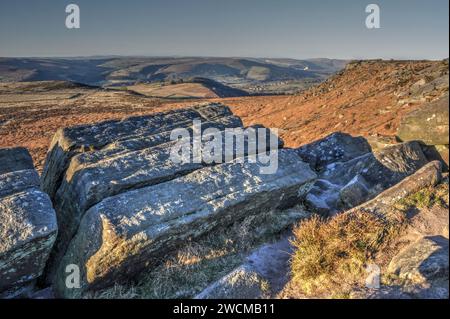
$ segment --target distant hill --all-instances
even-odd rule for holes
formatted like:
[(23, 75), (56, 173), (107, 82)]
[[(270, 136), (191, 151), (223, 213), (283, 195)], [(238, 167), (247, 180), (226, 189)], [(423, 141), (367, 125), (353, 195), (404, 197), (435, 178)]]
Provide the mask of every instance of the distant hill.
[(347, 61), (342, 60), (320, 59), (303, 60), (287, 59), (223, 58), (191, 57), (184, 58), (156, 57), (105, 57), (98, 58), (0, 58), (0, 82), (33, 81), (63, 80), (99, 86), (126, 86), (143, 82), (152, 83), (156, 82), (200, 78), (213, 80), (219, 83), (248, 91), (248, 88), (260, 84), (296, 81), (312, 83), (317, 83), (345, 67)]
[(219, 97), (226, 97), (245, 96), (249, 94), (246, 91), (230, 87), (230, 86), (223, 85), (220, 83), (216, 81), (206, 78), (199, 78), (197, 77), (190, 80), (194, 83), (200, 84), (208, 88), (212, 91)]
[(108, 73), (109, 69), (101, 67), (101, 64), (109, 60), (101, 59), (70, 59), (48, 58), (0, 58), (0, 82), (38, 81), (65, 81), (76, 82), (91, 85), (98, 85), (104, 81), (105, 77), (104, 71)]
[(230, 87), (213, 80), (205, 78), (194, 78), (190, 79), (184, 80), (178, 82), (152, 83), (141, 83), (130, 86), (127, 86), (127, 89), (146, 96), (164, 98), (214, 98), (237, 97), (245, 96), (249, 95), (246, 91)]

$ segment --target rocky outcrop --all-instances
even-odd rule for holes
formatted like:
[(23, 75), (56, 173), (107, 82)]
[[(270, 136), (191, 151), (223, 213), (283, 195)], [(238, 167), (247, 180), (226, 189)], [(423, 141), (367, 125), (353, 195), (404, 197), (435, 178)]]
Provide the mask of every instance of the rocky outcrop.
[[(448, 248), (448, 214), (448, 210), (442, 209), (438, 212), (433, 211), (407, 214), (408, 222), (407, 236), (402, 237), (399, 242), (411, 242), (395, 254), (386, 271), (390, 277), (394, 276), (399, 280), (398, 284), (391, 286), (383, 286), (376, 290), (358, 291), (352, 293), (351, 298), (410, 298), (414, 297), (429, 298), (445, 298), (449, 290), (445, 288), (448, 281)], [(264, 245), (248, 256), (243, 264), (230, 273), (213, 283), (196, 296), (197, 299), (207, 299), (248, 298), (252, 299), (269, 298), (276, 296), (283, 298), (290, 293), (288, 284), (290, 271), (289, 260), (294, 250), (289, 240), (292, 235), (288, 232), (282, 239), (276, 242)], [(435, 186), (441, 181), (441, 164), (436, 161), (427, 164), (415, 173), (383, 192), (374, 199), (353, 209), (373, 213), (388, 219), (400, 217), (392, 214), (395, 210), (396, 203), (420, 190)], [(296, 297), (307, 298), (307, 295), (296, 295)]]
[[(242, 121), (231, 113), (227, 106), (211, 103), (190, 108), (125, 119), (120, 121), (111, 121), (62, 129), (57, 132), (50, 149), (41, 181), (43, 189), (49, 193), (55, 204), (59, 228), (58, 239), (47, 266), (45, 283), (50, 284), (57, 264), (64, 253), (70, 240), (73, 236), (85, 211), (105, 198), (130, 190), (160, 183), (189, 173), (203, 166), (203, 163), (174, 163), (170, 158), (171, 147), (176, 143), (170, 141), (173, 129), (186, 129), (191, 135), (195, 129), (197, 133), (203, 133), (212, 128), (223, 131), (228, 128), (242, 128)], [(201, 127), (193, 127), (196, 120), (201, 121)]]
[[(130, 190), (158, 184), (186, 175), (200, 168), (215, 164), (204, 161), (196, 162), (192, 161), (192, 140), (186, 145), (191, 152), (186, 162), (178, 163), (173, 161), (171, 154), (176, 142), (169, 142), (136, 151), (121, 152), (115, 155), (110, 152), (116, 148), (110, 146), (107, 150), (89, 154), (81, 154), (73, 158), (60, 187), (55, 196), (55, 207), (60, 221), (58, 241), (52, 256), (51, 262), (59, 260), (58, 256), (64, 253), (70, 240), (74, 235), (85, 212), (90, 208), (104, 199)], [(239, 150), (236, 145), (229, 149), (225, 148), (225, 133), (223, 130), (216, 138), (220, 139), (219, 157), (223, 163), (229, 155), (233, 159), (257, 153), (259, 145), (254, 149), (244, 148)], [(248, 134), (252, 133), (258, 138), (257, 129), (249, 128), (245, 131), (244, 144), (248, 145), (249, 141)], [(210, 143), (203, 141), (198, 148), (205, 152)], [(267, 142), (260, 151), (264, 152), (269, 149), (270, 136), (266, 136)], [(273, 136), (278, 142), (278, 146), (283, 145), (277, 136)]]
[[(219, 104), (207, 104), (196, 107), (148, 116), (63, 129), (57, 133), (50, 151), (41, 183), (54, 199), (60, 230), (56, 244), (46, 268), (46, 283), (53, 283), (57, 294), (66, 297), (74, 297), (85, 291), (107, 287), (118, 281), (134, 278), (144, 268), (156, 266), (161, 258), (177, 248), (187, 239), (200, 237), (216, 228), (228, 225), (249, 216), (270, 210), (284, 208), (296, 204), (316, 178), (316, 174), (300, 158), (295, 150), (278, 150), (284, 143), (269, 130), (258, 131), (259, 126), (244, 129), (239, 118), (233, 116), (227, 107)], [(203, 137), (195, 146), (191, 137), (186, 141), (173, 141), (173, 130), (183, 128), (190, 134), (194, 133), (193, 120), (201, 120)], [(81, 289), (71, 290), (65, 286), (66, 267), (70, 264), (78, 265), (81, 271)], [(256, 155), (268, 154), (277, 155), (277, 170), (272, 174), (264, 174), (262, 169), (268, 165), (256, 160)], [(228, 128), (240, 128), (244, 133), (243, 148), (235, 141), (230, 148), (226, 141), (230, 138)], [(188, 149), (181, 162), (174, 161), (173, 149)], [(200, 161), (194, 160), (193, 153), (196, 147), (203, 156)], [(214, 133), (209, 128), (217, 129)]]
[(419, 140), (428, 145), (449, 145), (449, 103), (448, 94), (446, 96), (434, 102), (423, 105), (421, 108), (406, 115), (402, 120), (398, 130), (397, 135), (401, 141)]
[(392, 259), (387, 269), (389, 273), (394, 275), (399, 282), (402, 282), (402, 289), (403, 293), (416, 298), (439, 299), (444, 299), (449, 297), (449, 239), (441, 236), (430, 236), (428, 237), (423, 237), (405, 247)]
[(407, 114), (401, 121), (397, 134), (398, 138), (402, 141), (410, 141), (414, 140), (419, 141), (425, 146), (424, 150), (427, 156), (431, 159), (441, 159), (448, 166), (449, 154), (448, 150), (449, 140), (449, 103), (448, 94), (433, 102), (425, 104), (419, 109)]
[(31, 290), (36, 279), (41, 275), (53, 244), (55, 240), (57, 231), (56, 216), (48, 196), (39, 190), (39, 177), (32, 164), (31, 157), (25, 149), (0, 149), (0, 276), (0, 297), (9, 298), (26, 294)]
[(261, 164), (236, 160), (232, 162), (197, 170), (185, 176), (160, 184), (142, 188), (107, 198), (87, 211), (82, 219), (76, 235), (70, 244), (57, 272), (56, 287), (59, 294), (70, 297), (74, 292), (64, 286), (65, 264), (78, 264), (81, 270), (82, 290), (105, 287), (123, 279), (133, 277), (144, 268), (152, 266), (157, 260), (176, 248), (188, 238), (196, 238), (212, 230), (218, 226), (225, 226), (243, 217), (295, 203), (299, 200), (299, 189), (306, 188), (308, 184), (313, 182), (316, 176), (305, 163), (299, 160), (297, 153), (293, 150), (279, 150), (278, 155), (278, 170), (273, 174), (260, 174)]
[(351, 135), (339, 132), (336, 132), (324, 138), (312, 143), (303, 146), (297, 149), (299, 155), (305, 162), (309, 163), (312, 169), (319, 171), (323, 170), (328, 164), (339, 162), (344, 162), (371, 152), (371, 148), (368, 142), (362, 137), (352, 137)]
[[(221, 162), (225, 156), (225, 128), (243, 127), (240, 119), (233, 116), (227, 107), (219, 104), (208, 104), (202, 106), (148, 116), (64, 129), (57, 133), (47, 161), (42, 183), (54, 198), (60, 229), (57, 245), (47, 266), (47, 282), (51, 282), (57, 296), (71, 298), (136, 278), (143, 270), (150, 271), (189, 240), (196, 240), (221, 227), (226, 227), (248, 217), (264, 212), (284, 209), (303, 202), (310, 210), (328, 216), (354, 208), (389, 217), (391, 207), (400, 199), (424, 187), (435, 185), (441, 178), (441, 166), (438, 161), (429, 163), (419, 142), (413, 141), (387, 146), (374, 153), (365, 138), (336, 133), (298, 149), (270, 150), (278, 155), (278, 169), (272, 174), (261, 173), (262, 163), (250, 161), (254, 154), (268, 153), (270, 133), (262, 138), (267, 141), (263, 147), (240, 149), (234, 144), (225, 163), (219, 164), (203, 160), (193, 161), (193, 140), (185, 142), (172, 141), (173, 129), (185, 128), (189, 134), (193, 134), (192, 120), (202, 120), (202, 132), (209, 128), (218, 128), (218, 133), (208, 135), (198, 144), (201, 154), (211, 149), (210, 138), (219, 139)], [(263, 246), (246, 259), (242, 265), (204, 290), (196, 298), (263, 298), (276, 295), (288, 280), (288, 250), (292, 248), (286, 235), (281, 241)], [(72, 289), (66, 285), (67, 265), (77, 265), (80, 271), (80, 289)], [(189, 150), (184, 162), (174, 162), (172, 150), (176, 147)], [(435, 229), (436, 224), (427, 224), (428, 229)], [(249, 144), (249, 132), (243, 144)], [(284, 144), (279, 139), (276, 148)]]
[(442, 178), (442, 167), (439, 161), (435, 161), (427, 164), (410, 176), (405, 178), (395, 185), (384, 191), (374, 198), (350, 210), (350, 211), (363, 211), (372, 213), (380, 216), (397, 218), (395, 216), (391, 216), (391, 214), (394, 210), (392, 208), (398, 201), (425, 188), (434, 186), (440, 182)]
[(356, 206), (375, 197), (384, 190), (392, 186), (415, 172), (428, 162), (420, 146), (417, 142), (408, 142), (387, 147), (376, 153), (368, 153), (344, 162), (336, 162), (328, 164), (319, 174), (319, 178), (309, 193), (306, 198), (306, 202), (309, 207), (316, 212), (325, 215), (331, 215), (336, 213)]
[[(170, 111), (163, 113), (159, 113), (148, 116), (140, 116), (128, 118), (123, 120), (109, 121), (104, 122), (93, 125), (84, 125), (68, 128), (63, 128), (58, 131), (52, 141), (46, 161), (42, 177), (42, 188), (46, 192), (53, 198), (73, 157), (79, 154), (97, 150), (107, 147), (108, 144), (117, 143), (135, 138), (144, 138), (144, 141), (149, 136), (171, 131), (172, 129), (191, 126), (194, 120), (200, 120), (203, 122), (215, 122), (222, 123), (226, 127), (241, 127), (242, 123), (239, 118), (234, 117), (229, 108), (220, 104), (210, 103), (193, 108)], [(156, 139), (158, 144), (164, 141), (169, 141), (170, 134), (150, 138), (150, 145)], [(148, 147), (145, 141), (143, 147)]]
[(441, 61), (441, 66), (434, 68), (422, 70), (419, 74), (422, 73), (420, 79), (403, 89), (398, 90), (395, 94), (398, 98), (398, 104), (403, 104), (420, 103), (433, 101), (448, 93), (449, 87), (448, 64), (448, 59)]

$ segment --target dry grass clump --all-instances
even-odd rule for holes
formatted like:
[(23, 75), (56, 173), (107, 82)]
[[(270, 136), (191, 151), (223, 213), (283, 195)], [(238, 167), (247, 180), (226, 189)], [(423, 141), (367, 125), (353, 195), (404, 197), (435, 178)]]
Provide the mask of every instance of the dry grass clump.
[(357, 211), (343, 213), (327, 220), (316, 216), (302, 223), (294, 229), (294, 238), (291, 242), (296, 249), (291, 261), (292, 279), (292, 285), (299, 290), (298, 293), (307, 296), (320, 296), (346, 298), (354, 288), (363, 286), (367, 275), (365, 269), (368, 264), (374, 261), (376, 254), (385, 249), (400, 230), (402, 222), (384, 220), (366, 212)]
[[(401, 244), (398, 240), (402, 232), (407, 226), (407, 213), (411, 208), (424, 209), (429, 209), (433, 207), (449, 208), (449, 190), (448, 175), (440, 184), (433, 187), (425, 188), (400, 200), (389, 208), (391, 218), (360, 211), (348, 211), (329, 219), (324, 219), (317, 216), (302, 222), (294, 229), (294, 236), (292, 243), (295, 248), (291, 261), (292, 280), (286, 290), (287, 296), (348, 298), (352, 292), (364, 287), (367, 274), (365, 270), (367, 265), (374, 263), (383, 268)], [(383, 277), (382, 281), (389, 279)]]

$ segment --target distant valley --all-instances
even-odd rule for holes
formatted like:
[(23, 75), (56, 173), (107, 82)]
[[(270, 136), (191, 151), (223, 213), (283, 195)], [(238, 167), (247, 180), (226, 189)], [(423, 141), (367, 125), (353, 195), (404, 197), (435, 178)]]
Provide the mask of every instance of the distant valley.
[[(186, 58), (156, 57), (99, 57), (95, 58), (0, 58), (0, 82), (47, 81), (67, 81), (102, 87), (119, 87), (138, 86), (142, 91), (142, 85), (155, 84), (164, 85), (167, 91), (167, 85), (177, 85), (172, 95), (177, 96), (198, 97), (198, 88), (212, 91), (200, 93), (200, 97), (221, 97), (268, 94), (290, 94), (299, 92), (321, 82), (326, 78), (344, 68), (348, 61), (331, 59), (317, 59), (303, 60), (287, 59), (190, 57)], [(186, 83), (193, 83), (194, 92), (185, 92), (187, 87)], [(154, 90), (155, 86), (143, 89), (147, 93)], [(155, 92), (158, 97), (168, 92)]]

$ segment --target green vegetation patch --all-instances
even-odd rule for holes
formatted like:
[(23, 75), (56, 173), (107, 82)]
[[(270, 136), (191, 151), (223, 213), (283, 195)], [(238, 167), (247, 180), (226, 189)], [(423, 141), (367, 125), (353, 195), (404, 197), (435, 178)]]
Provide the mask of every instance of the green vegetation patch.
[(404, 210), (415, 207), (421, 209), (427, 208), (431, 208), (436, 205), (442, 208), (449, 208), (449, 190), (448, 177), (447, 180), (440, 184), (435, 187), (431, 187), (425, 188), (403, 199), (398, 202), (399, 206)]

